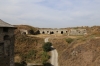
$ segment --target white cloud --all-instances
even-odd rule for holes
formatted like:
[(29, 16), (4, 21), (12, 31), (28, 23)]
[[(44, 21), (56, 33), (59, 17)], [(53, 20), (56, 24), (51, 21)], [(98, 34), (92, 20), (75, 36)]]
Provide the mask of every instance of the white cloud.
[(38, 27), (64, 27), (84, 25), (97, 25), (95, 24), (99, 25), (100, 24), (99, 20), (100, 22), (100, 16), (99, 18), (100, 13), (98, 12), (100, 12), (99, 5), (100, 7), (100, 2), (96, 2), (100, 0), (93, 1), (89, 0), (88, 1), (86, 0), (82, 1), (78, 0), (75, 1), (71, 0), (8, 0), (10, 1), (6, 0), (4, 2), (4, 0), (0, 2), (0, 18), (7, 22), (11, 23), (12, 24), (25, 24), (32, 25)]

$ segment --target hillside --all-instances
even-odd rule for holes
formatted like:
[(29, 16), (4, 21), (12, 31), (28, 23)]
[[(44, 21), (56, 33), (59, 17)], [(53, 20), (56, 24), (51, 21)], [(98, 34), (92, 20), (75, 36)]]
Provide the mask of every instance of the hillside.
[(97, 38), (88, 39), (90, 38), (86, 39), (82, 40), (84, 39), (74, 38), (74, 41), (70, 44), (65, 41), (65, 39), (58, 39), (52, 40), (52, 42), (54, 46), (58, 51), (59, 55), (59, 66), (99, 66), (100, 64), (99, 65), (100, 59), (100, 43), (99, 45), (100, 41), (100, 38), (97, 39)]
[[(27, 29), (28, 31), (32, 30), (34, 32), (38, 31), (38, 29), (30, 26), (25, 26), (25, 24), (23, 28), (23, 26), (18, 26), (17, 25), (18, 29), (16, 29), (15, 34), (15, 58), (17, 62), (23, 61), (37, 63), (42, 63), (43, 59), (42, 57), (43, 51), (42, 46), (44, 42), (43, 38), (50, 37), (49, 41), (52, 42), (53, 46), (57, 49), (59, 56), (59, 66), (100, 66), (99, 61), (100, 63), (100, 55), (99, 57), (100, 53), (99, 51), (100, 49), (100, 28), (99, 26), (87, 27), (78, 27), (74, 29), (82, 28), (87, 29), (87, 32), (88, 34), (84, 36), (75, 36), (59, 35), (31, 35), (29, 36), (25, 35), (21, 35), (19, 30), (22, 29)], [(67, 39), (72, 38), (69, 40)], [(39, 38), (40, 37), (42, 38)], [(45, 53), (44, 54), (45, 56)]]
[[(89, 31), (87, 32), (92, 31), (86, 36), (77, 36), (79, 37), (75, 36), (72, 37), (68, 36), (63, 38), (57, 37), (59, 38), (51, 38), (50, 40), (54, 46), (57, 50), (59, 55), (59, 66), (100, 66), (100, 31), (99, 26), (95, 26), (88, 28)], [(72, 38), (73, 39), (71, 43), (69, 43), (65, 40), (68, 38)]]
[(44, 40), (42, 38), (32, 37), (26, 35), (22, 35), (19, 30), (22, 29), (33, 30), (34, 32), (38, 29), (33, 27), (22, 25), (21, 27), (21, 25), (16, 27), (18, 28), (15, 30), (15, 62), (20, 62), (24, 61), (30, 63), (28, 62), (38, 63), (42, 63), (42, 59), (41, 55), (43, 51), (42, 48), (42, 44), (43, 46)]

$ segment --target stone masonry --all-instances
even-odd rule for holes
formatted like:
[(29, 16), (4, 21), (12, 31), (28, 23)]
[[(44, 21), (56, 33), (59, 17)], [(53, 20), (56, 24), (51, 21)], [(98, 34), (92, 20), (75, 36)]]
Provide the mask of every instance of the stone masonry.
[(41, 35), (42, 34), (60, 34), (73, 35), (83, 35), (87, 34), (87, 33), (86, 29), (69, 29), (69, 30), (66, 28), (55, 29), (49, 28), (40, 28), (39, 30)]
[(0, 66), (14, 66), (14, 28), (15, 30), (14, 26), (11, 25), (1, 20), (0, 21)]
[(83, 35), (87, 34), (87, 33), (86, 29), (70, 29), (68, 35)]
[(66, 29), (54, 29), (46, 28), (44, 29), (39, 29), (41, 35), (42, 34), (67, 34), (68, 32), (68, 30)]

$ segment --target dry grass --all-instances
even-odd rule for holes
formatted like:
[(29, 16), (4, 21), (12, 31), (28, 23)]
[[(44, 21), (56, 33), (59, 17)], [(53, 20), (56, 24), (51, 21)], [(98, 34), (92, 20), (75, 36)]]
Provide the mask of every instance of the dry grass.
[[(28, 37), (28, 36), (22, 36), (21, 34), (20, 36), (16, 36), (16, 39), (15, 39), (15, 54), (16, 56), (20, 56), (22, 60), (26, 60), (28, 62), (34, 60), (35, 64), (36, 62), (41, 62), (42, 60), (41, 60), (42, 46), (44, 42), (44, 40), (40, 38), (36, 38), (36, 37)], [(32, 55), (30, 55), (30, 52), (32, 52), (32, 51), (36, 53), (33, 54), (35, 56), (33, 57)], [(31, 56), (29, 57), (29, 56)], [(32, 53), (31, 53), (32, 54)], [(34, 54), (35, 54), (35, 55)], [(31, 57), (31, 58), (30, 57)]]
[(33, 37), (25, 35), (21, 35), (19, 30), (23, 28), (26, 29), (31, 30), (32, 29), (36, 29), (29, 26), (24, 26), (26, 25), (22, 26), (21, 25), (17, 27), (19, 28), (15, 30), (15, 62), (19, 62), (23, 61), (37, 63), (42, 63), (42, 59), (41, 55), (43, 51), (42, 46), (44, 43), (44, 39), (42, 38), (31, 36)]
[[(29, 39), (26, 41), (25, 39), (23, 42), (21, 41), (17, 43), (16, 41), (17, 46), (15, 47), (19, 49), (14, 50), (19, 52), (22, 53), (22, 52), (25, 53), (23, 52), (27, 53), (29, 49), (30, 50), (35, 49), (38, 51), (37, 54), (36, 59), (34, 59), (38, 62), (39, 61), (40, 63), (41, 59), (40, 55), (41, 53), (41, 48), (42, 42), (44, 38), (48, 37), (50, 38), (49, 41), (52, 42), (53, 46), (57, 49), (59, 56), (59, 66), (100, 66), (100, 29), (99, 29), (100, 27), (98, 26), (96, 26), (92, 27), (83, 27), (86, 28), (88, 31), (87, 30), (88, 34), (89, 35), (83, 36), (69, 36), (60, 34), (54, 35), (56, 34), (48, 35), (49, 34), (45, 35), (44, 34), (36, 35), (29, 35), (25, 38)], [(70, 44), (66, 42), (66, 38), (70, 38), (74, 39), (72, 43), (70, 43)], [(27, 43), (30, 42), (29, 44)], [(34, 60), (33, 62), (35, 62)], [(26, 48), (28, 49), (25, 49)], [(21, 50), (23, 51), (20, 51)]]
[(90, 37), (92, 36), (87, 36), (85, 37), (75, 37), (73, 42), (70, 44), (68, 44), (65, 40), (65, 38), (61, 39), (63, 38), (59, 39), (61, 38), (57, 39), (51, 39), (51, 41), (56, 49), (58, 50), (59, 56), (59, 66), (96, 66), (94, 65), (99, 66), (100, 64), (98, 63), (100, 59), (100, 43), (99, 45), (100, 41), (100, 38)]

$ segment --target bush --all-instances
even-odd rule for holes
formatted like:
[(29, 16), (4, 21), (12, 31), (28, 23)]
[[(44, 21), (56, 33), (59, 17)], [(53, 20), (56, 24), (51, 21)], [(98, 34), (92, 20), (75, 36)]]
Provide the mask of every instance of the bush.
[(50, 58), (50, 56), (46, 53), (48, 52), (43, 52), (42, 55), (42, 62), (43, 64), (47, 63), (47, 62)]
[(47, 62), (48, 63), (44, 63), (43, 66), (53, 66), (51, 64)]
[(47, 52), (51, 50), (52, 43), (48, 42), (46, 43), (42, 46), (43, 50)]
[(74, 39), (70, 38), (68, 38), (67, 37), (66, 42), (71, 43), (72, 43)]
[(15, 63), (15, 66), (27, 66), (27, 63), (24, 61), (20, 62), (22, 63)]
[(36, 50), (32, 50), (28, 52), (27, 57), (27, 58), (31, 58), (35, 59), (35, 57), (37, 53), (37, 51)]

